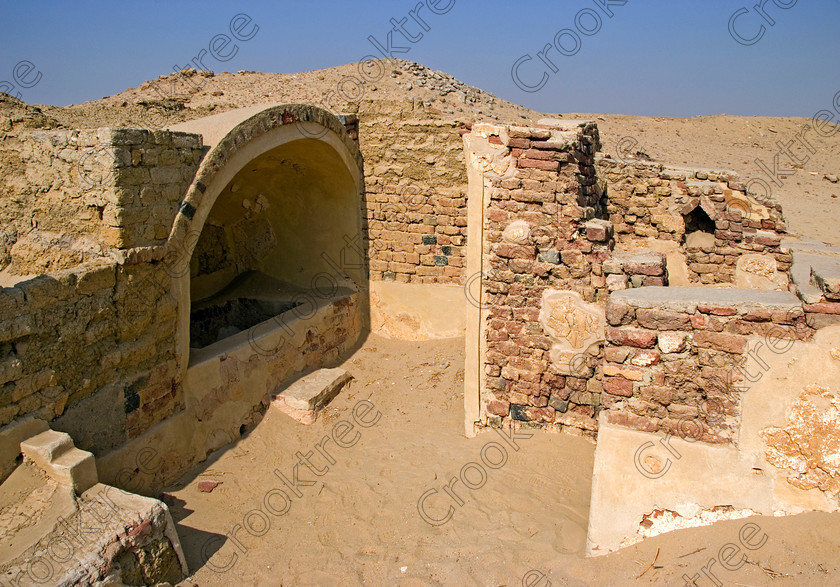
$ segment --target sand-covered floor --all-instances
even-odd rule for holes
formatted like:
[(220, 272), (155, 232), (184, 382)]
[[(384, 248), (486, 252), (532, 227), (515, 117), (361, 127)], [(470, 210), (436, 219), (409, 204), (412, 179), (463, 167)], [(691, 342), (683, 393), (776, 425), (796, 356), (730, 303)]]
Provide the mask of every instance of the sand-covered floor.
[[(467, 440), (463, 433), (463, 339), (421, 342), (392, 341), (373, 335), (343, 365), (355, 378), (311, 426), (303, 426), (273, 409), (245, 438), (213, 455), (204, 465), (168, 489), (175, 501), (171, 508), (193, 576), (183, 585), (548, 585), (541, 572), (555, 585), (685, 584), (681, 576), (698, 574), (727, 542), (737, 542), (743, 519), (666, 534), (608, 556), (591, 559), (583, 557), (595, 445), (583, 438), (537, 432), (532, 437), (515, 439), (518, 449), (492, 431)], [(724, 585), (840, 585), (840, 515), (807, 514), (785, 518), (753, 518), (769, 538), (736, 572), (712, 567)], [(481, 464), (487, 478), (483, 481), (477, 467), (464, 472), (475, 489), (466, 488), (461, 481), (451, 486), (463, 505), (448, 496), (443, 487), (469, 463)], [(353, 422), (353, 430), (340, 428), (338, 438), (351, 446), (340, 448), (331, 440), (320, 446), (335, 462), (321, 458), (316, 445), (342, 421)], [(425, 504), (428, 516), (442, 519), (452, 505), (452, 519), (436, 527), (424, 521), (418, 512), (418, 500), (428, 489), (436, 489)], [(289, 489), (273, 471), (277, 470), (292, 483), (297, 452), (310, 459), (316, 474), (299, 464), (296, 489)], [(199, 480), (222, 481), (210, 494), (198, 491)], [(356, 413), (364, 428), (354, 423), (353, 410), (364, 399), (376, 406)], [(482, 449), (486, 460), (499, 468), (491, 469), (482, 462)], [(277, 490), (283, 489), (291, 498), (288, 503)], [(713, 584), (703, 577), (696, 585)], [(232, 533), (237, 540), (219, 538)]]

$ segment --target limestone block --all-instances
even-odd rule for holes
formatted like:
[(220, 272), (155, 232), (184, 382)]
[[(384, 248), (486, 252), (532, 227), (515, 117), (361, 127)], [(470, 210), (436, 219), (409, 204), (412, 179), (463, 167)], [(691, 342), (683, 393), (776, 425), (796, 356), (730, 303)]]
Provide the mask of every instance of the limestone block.
[(503, 232), (502, 236), (505, 242), (512, 244), (516, 244), (523, 245), (529, 243), (530, 229), (528, 223), (523, 220), (516, 220), (507, 226)]
[(76, 448), (70, 436), (64, 433), (51, 430), (47, 430), (20, 443), (20, 448), (25, 460), (31, 461), (57, 482), (61, 485), (70, 487), (79, 495), (99, 482), (93, 454)]
[(605, 323), (604, 311), (597, 305), (584, 302), (579, 293), (567, 291), (548, 289), (543, 294), (539, 319), (544, 331), (548, 334), (558, 349), (578, 353), (584, 351), (594, 344), (603, 340)]
[(780, 289), (787, 289), (787, 278), (779, 273), (776, 260), (771, 254), (745, 254), (740, 256), (736, 264), (735, 283), (736, 288), (769, 290)]
[(352, 378), (344, 369), (336, 368), (334, 369), (320, 369), (306, 376), (301, 378), (275, 397), (272, 405), (304, 424), (312, 424), (317, 418), (318, 412), (331, 401)]

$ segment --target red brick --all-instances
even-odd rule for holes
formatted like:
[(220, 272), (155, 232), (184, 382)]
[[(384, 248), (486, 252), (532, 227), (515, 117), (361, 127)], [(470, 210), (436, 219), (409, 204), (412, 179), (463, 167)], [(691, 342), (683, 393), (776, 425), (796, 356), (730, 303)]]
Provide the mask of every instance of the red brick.
[(531, 145), (531, 141), (527, 139), (523, 138), (509, 138), (507, 146), (514, 148), (525, 149), (529, 149)]
[(655, 309), (638, 309), (636, 312), (636, 318), (638, 322), (642, 327), (654, 330), (691, 330), (691, 322), (688, 314), (667, 311)]
[(629, 353), (629, 349), (620, 347), (606, 347), (604, 350), (604, 354), (605, 360), (611, 362), (620, 364), (624, 362), (627, 357)]
[(653, 348), (657, 340), (657, 332), (653, 331), (629, 328), (616, 328), (608, 327), (605, 332), (607, 340), (616, 345), (621, 346), (631, 346), (639, 348)]
[(707, 320), (705, 316), (701, 314), (695, 314), (690, 317), (691, 324), (694, 329), (701, 329), (705, 327)]
[(659, 423), (656, 419), (647, 418), (624, 412), (611, 411), (613, 412), (607, 412), (607, 420), (609, 423), (647, 432), (656, 432), (659, 428)]
[(565, 161), (565, 156), (553, 151), (541, 150), (532, 148), (525, 151), (523, 155), (524, 158), (551, 161), (558, 161), (562, 160)]
[(523, 158), (517, 160), (516, 164), (518, 168), (531, 168), (549, 171), (556, 171), (559, 169), (559, 165), (557, 161), (548, 161)]
[(833, 314), (840, 314), (840, 303), (830, 302), (826, 301), (811, 305), (804, 305), (804, 310), (810, 313)]
[(491, 401), (487, 404), (487, 409), (489, 413), (502, 417), (508, 417), (510, 410), (510, 403), (508, 402), (495, 400)]
[(704, 348), (711, 348), (732, 353), (743, 354), (747, 348), (746, 340), (743, 336), (721, 333), (702, 331), (694, 332), (694, 341), (697, 346)]
[(603, 386), (604, 391), (611, 394), (626, 397), (631, 397), (633, 394), (633, 382), (622, 377), (604, 377)]
[[(542, 423), (550, 423), (554, 422), (554, 409), (546, 407), (528, 407), (523, 410), (529, 420)], [(546, 400), (546, 406), (547, 404), (547, 398)]]

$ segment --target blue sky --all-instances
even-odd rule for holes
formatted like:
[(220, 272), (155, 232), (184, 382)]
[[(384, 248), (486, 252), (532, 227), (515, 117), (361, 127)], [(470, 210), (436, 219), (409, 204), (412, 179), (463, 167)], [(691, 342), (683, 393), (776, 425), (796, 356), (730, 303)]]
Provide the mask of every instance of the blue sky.
[[(596, 112), (672, 116), (689, 116), (724, 113), (744, 115), (809, 116), (831, 105), (840, 88), (840, 3), (832, 0), (541, 0), (513, 2), (497, 0), (283, 1), (182, 1), (106, 2), (102, 1), (46, 2), (34, 0), (3, 3), (4, 30), (0, 60), (0, 77), (28, 102), (64, 105), (111, 95), (187, 64), (219, 34), (231, 35), (228, 23), (236, 13), (247, 13), (260, 28), (254, 37), (222, 48), (223, 55), (236, 44), (237, 52), (227, 63), (207, 57), (204, 62), (216, 71), (247, 70), (293, 72), (334, 66), (360, 59), (375, 52), (369, 35), (384, 45), (393, 19), (409, 18), (405, 26), (415, 43), (392, 31), (392, 44), (410, 49), (398, 56), (418, 61), (509, 100), (546, 112)], [(555, 46), (543, 55), (557, 68), (556, 74), (537, 54), (564, 28), (574, 32), (560, 35), (561, 47), (571, 53), (579, 39), (581, 48), (573, 55), (561, 55)], [(512, 66), (525, 56), (519, 70), (521, 82), (534, 87), (544, 74), (549, 77), (538, 92), (525, 92), (511, 79)], [(430, 30), (424, 31), (408, 14), (421, 1), (439, 10), (437, 15), (426, 5), (417, 13)], [(729, 19), (741, 8), (749, 10), (735, 19), (735, 33), (752, 44), (740, 44), (730, 34)], [(752, 6), (764, 1), (765, 19)], [(14, 66), (27, 60), (37, 68), (27, 72), (28, 65)]]

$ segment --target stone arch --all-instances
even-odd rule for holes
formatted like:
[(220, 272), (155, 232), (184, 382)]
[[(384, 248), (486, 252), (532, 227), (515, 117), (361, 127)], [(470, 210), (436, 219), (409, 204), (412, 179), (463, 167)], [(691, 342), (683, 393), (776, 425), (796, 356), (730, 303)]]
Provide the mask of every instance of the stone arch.
[[(340, 120), (332, 114), (314, 106), (289, 104), (271, 107), (258, 111), (234, 126), (209, 148), (184, 197), (167, 243), (168, 254), (173, 260), (173, 293), (177, 301), (176, 350), (182, 372), (188, 368), (190, 353), (190, 314), (195, 266), (194, 254), (206, 230), (213, 211), (226, 206), (228, 213), (235, 208), (230, 200), (238, 180), (252, 187), (275, 192), (265, 194), (264, 199), (277, 210), (293, 211), (296, 207), (310, 210), (298, 218), (289, 213), (285, 224), (281, 213), (270, 217), (269, 226), (277, 237), (267, 261), (263, 260), (261, 268), (275, 278), (291, 281), (292, 273), (277, 260), (283, 256), (296, 258), (307, 267), (294, 285), (304, 290), (319, 274), (322, 288), (327, 279), (342, 281), (341, 286), (364, 287), (366, 282), (364, 239), (362, 235), (363, 163), (361, 154)], [(362, 253), (360, 263), (345, 262), (345, 246), (349, 238)], [(215, 287), (228, 285), (223, 278)], [(204, 293), (215, 289), (205, 284)], [(319, 213), (312, 201), (318, 199)]]

